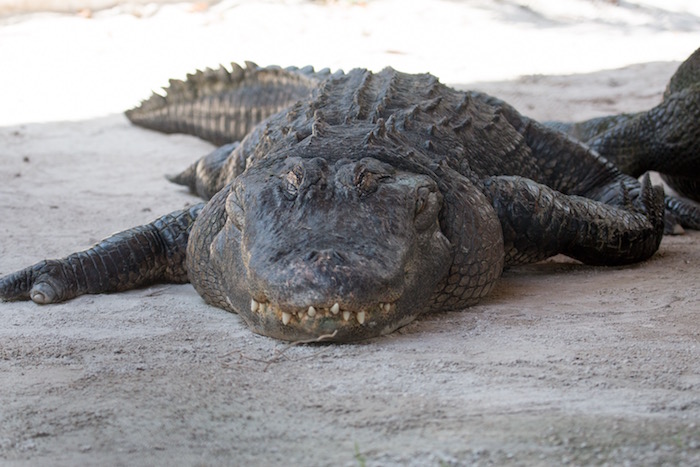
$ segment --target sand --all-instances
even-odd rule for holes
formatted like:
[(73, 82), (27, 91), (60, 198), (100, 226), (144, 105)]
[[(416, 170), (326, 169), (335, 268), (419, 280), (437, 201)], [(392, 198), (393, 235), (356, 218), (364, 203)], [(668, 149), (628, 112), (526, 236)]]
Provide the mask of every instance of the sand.
[[(251, 333), (237, 316), (205, 305), (190, 285), (159, 285), (122, 294), (85, 296), (64, 304), (42, 307), (29, 303), (0, 303), (0, 465), (555, 465), (570, 464), (691, 465), (700, 463), (700, 234), (665, 237), (658, 253), (650, 261), (627, 267), (588, 267), (562, 258), (508, 271), (487, 300), (465, 311), (426, 316), (390, 335), (353, 345), (293, 346)], [(269, 63), (381, 69), (387, 63), (406, 71), (430, 71), (457, 87), (482, 89), (505, 99), (537, 119), (580, 119), (610, 113), (641, 110), (656, 104), (675, 66), (700, 44), (700, 13), (692, 2), (570, 2), (395, 2), (226, 2), (154, 6), (135, 3), (105, 10), (83, 10), (81, 15), (48, 13), (5, 17), (0, 26), (0, 61), (6, 68), (0, 79), (0, 276), (44, 258), (66, 255), (105, 236), (198, 201), (163, 178), (212, 149), (209, 144), (181, 135), (168, 136), (132, 127), (120, 112), (175, 75), (220, 62), (248, 59)]]

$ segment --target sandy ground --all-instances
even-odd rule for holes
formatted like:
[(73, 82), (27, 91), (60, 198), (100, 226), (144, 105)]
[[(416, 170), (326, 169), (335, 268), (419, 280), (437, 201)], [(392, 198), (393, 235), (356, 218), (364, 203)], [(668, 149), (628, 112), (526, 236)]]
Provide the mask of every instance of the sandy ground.
[[(161, 285), (116, 295), (86, 296), (58, 306), (40, 307), (30, 303), (0, 303), (0, 465), (578, 465), (697, 465), (700, 461), (700, 293), (700, 234), (692, 233), (665, 238), (657, 255), (645, 263), (623, 268), (588, 267), (563, 259), (508, 271), (489, 298), (465, 312), (429, 315), (389, 336), (353, 345), (293, 346), (252, 334), (237, 316), (205, 305), (189, 285)], [(226, 2), (200, 12), (191, 5), (165, 7), (141, 16), (122, 9), (97, 12), (90, 18), (60, 15), (11, 16), (0, 28), (0, 45), (15, 38), (17, 47), (0, 47), (0, 61), (23, 73), (3, 73), (0, 153), (0, 275), (42, 259), (85, 248), (102, 237), (197, 201), (161, 176), (182, 168), (211, 147), (185, 135), (166, 136), (132, 127), (118, 111), (167, 78), (168, 62), (177, 76), (196, 66), (207, 66), (226, 51), (182, 52), (163, 43), (179, 20), (197, 42), (207, 38), (203, 28), (252, 35), (262, 22), (245, 21), (250, 2)], [(497, 94), (539, 119), (578, 119), (614, 112), (641, 110), (655, 104), (678, 61), (700, 44), (698, 16), (669, 12), (660, 23), (638, 25), (632, 20), (649, 11), (624, 1), (619, 8), (603, 2), (569, 1), (583, 12), (571, 14), (508, 2), (441, 2), (432, 1), (405, 8), (411, 14), (428, 3), (431, 15), (452, 17), (443, 34), (463, 34), (467, 18), (491, 18), (481, 27), (506, 40), (487, 57), (495, 74), (469, 68), (471, 58), (488, 56), (468, 49), (456, 64), (441, 50), (432, 63), (426, 51), (437, 43), (427, 36), (400, 50), (379, 32), (393, 2), (313, 4), (262, 3), (273, 24), (303, 17), (296, 31), (308, 40), (316, 24), (325, 31), (339, 22), (358, 40), (346, 55), (308, 47), (302, 64), (287, 43), (278, 55), (267, 49), (244, 57), (268, 63), (351, 66), (365, 57), (374, 69), (381, 60), (410, 71), (445, 71), (444, 81)], [(600, 60), (581, 52), (581, 70), (557, 55), (582, 29), (591, 28)], [(557, 32), (562, 40), (535, 54), (518, 45), (523, 58), (511, 67), (493, 57), (512, 57), (513, 30), (543, 42)], [(158, 40), (170, 59), (130, 57), (135, 41), (150, 53)], [(631, 37), (647, 58), (600, 51), (627, 50)], [(63, 41), (47, 39), (47, 31), (66, 33)], [(155, 26), (150, 41), (142, 41), (149, 26)], [(405, 24), (426, 19), (408, 15)], [(662, 47), (675, 37), (677, 48)], [(598, 9), (593, 20), (586, 4)], [(235, 59), (247, 52), (237, 45)]]

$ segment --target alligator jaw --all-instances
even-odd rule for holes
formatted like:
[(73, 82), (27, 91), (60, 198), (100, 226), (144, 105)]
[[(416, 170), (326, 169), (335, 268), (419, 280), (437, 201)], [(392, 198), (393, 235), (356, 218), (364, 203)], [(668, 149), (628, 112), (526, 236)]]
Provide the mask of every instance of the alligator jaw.
[(250, 299), (250, 308), (242, 314), (246, 321), (257, 323), (250, 328), (261, 334), (293, 341), (320, 338), (336, 341), (354, 341), (385, 334), (411, 321), (416, 317), (398, 317), (397, 312), (397, 302), (379, 302), (353, 309), (336, 302), (331, 305), (312, 305), (294, 308), (277, 304), (264, 299), (254, 299)]
[(336, 302), (332, 306), (328, 307), (315, 306), (311, 305), (306, 308), (302, 308), (295, 312), (289, 311), (282, 311), (278, 306), (266, 301), (261, 302), (251, 299), (251, 304), (250, 308), (251, 312), (263, 314), (272, 314), (278, 318), (285, 326), (289, 325), (293, 320), (300, 324), (304, 324), (305, 321), (320, 319), (336, 319), (339, 323), (343, 322), (347, 323), (354, 320), (360, 325), (370, 324), (373, 317), (378, 313), (391, 313), (395, 311), (396, 307), (395, 303), (387, 302), (380, 302), (376, 306), (361, 310), (352, 310), (344, 309)]

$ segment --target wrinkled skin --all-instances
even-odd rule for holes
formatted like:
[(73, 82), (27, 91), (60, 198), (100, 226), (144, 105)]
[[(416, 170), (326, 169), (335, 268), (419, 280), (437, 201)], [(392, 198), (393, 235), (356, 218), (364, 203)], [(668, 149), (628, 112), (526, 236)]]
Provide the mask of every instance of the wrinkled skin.
[[(194, 287), (210, 303), (239, 313), (251, 329), (261, 334), (286, 340), (313, 340), (321, 337), (338, 341), (351, 341), (388, 333), (414, 319), (436, 301), (436, 290), (454, 262), (454, 248), (461, 240), (447, 237), (449, 218), (438, 183), (431, 176), (398, 169), (385, 161), (400, 154), (389, 155), (386, 148), (367, 148), (364, 142), (364, 130), (358, 132), (356, 145), (352, 144), (352, 129), (344, 131), (346, 145), (339, 146), (332, 135), (316, 136), (293, 151), (266, 155), (267, 164), (250, 168), (212, 198), (200, 219), (221, 218), (220, 228), (212, 229), (209, 221), (194, 224), (188, 266)], [(484, 201), (482, 193), (472, 187), (472, 194), (481, 198), (483, 203), (474, 203), (472, 216), (484, 219), (474, 228), (498, 247), (490, 250), (477, 245), (472, 248), (480, 264), (474, 270), (489, 275), (480, 283), (466, 289), (464, 300), (475, 301), (488, 291), (503, 268), (502, 243), (496, 212)], [(207, 251), (208, 257), (201, 258), (201, 251)]]
[[(425, 176), (402, 172), (369, 157), (355, 162), (344, 158), (331, 165), (324, 159), (289, 158), (280, 168), (273, 183), (265, 183), (262, 191), (246, 189), (269, 177), (269, 171), (249, 171), (236, 180), (224, 203), (228, 222), (213, 240), (212, 263), (246, 273), (227, 277), (225, 287), (229, 297), (236, 297), (243, 302), (235, 306), (251, 328), (282, 339), (310, 338), (337, 332), (338, 339), (372, 333), (376, 330), (385, 333), (414, 318), (412, 314), (399, 314), (396, 310), (419, 310), (427, 305), (430, 295), (420, 291), (434, 289), (438, 279), (445, 274), (451, 254), (449, 242), (441, 232), (437, 218), (443, 201), (435, 182)], [(415, 273), (420, 264), (421, 270), (430, 271), (431, 280)], [(380, 243), (363, 241), (379, 235), (385, 240)], [(284, 233), (294, 225), (294, 236)], [(349, 230), (355, 233), (351, 236), (343, 234)]]
[[(488, 95), (451, 90), (429, 75), (408, 75), (391, 70), (338, 72), (250, 67), (193, 74), (186, 83), (173, 82), (166, 97), (155, 96), (127, 114), (134, 123), (166, 132), (188, 132), (224, 145), (170, 180), (187, 186), (207, 201), (110, 237), (88, 250), (37, 264), (0, 279), (0, 297), (6, 300), (30, 299), (42, 304), (60, 302), (85, 293), (115, 292), (158, 281), (191, 282), (204, 301), (241, 315), (253, 332), (289, 341), (354, 341), (388, 333), (426, 312), (464, 309), (488, 293), (505, 268), (564, 254), (590, 264), (619, 265), (645, 260), (656, 252), (664, 230), (663, 190), (625, 174), (593, 150), (522, 115), (507, 104)], [(666, 113), (670, 129), (686, 126), (687, 112)], [(632, 147), (642, 147), (651, 133), (644, 127), (625, 142)], [(636, 122), (653, 122), (654, 109)]]
[(578, 123), (565, 123), (551, 122), (551, 126), (565, 132), (603, 155), (624, 173), (636, 178), (651, 170), (659, 172), (662, 178), (680, 197), (666, 196), (667, 233), (679, 232), (677, 225), (692, 229), (700, 229), (700, 144), (700, 48), (682, 64), (670, 80), (661, 102), (649, 111), (596, 118)]

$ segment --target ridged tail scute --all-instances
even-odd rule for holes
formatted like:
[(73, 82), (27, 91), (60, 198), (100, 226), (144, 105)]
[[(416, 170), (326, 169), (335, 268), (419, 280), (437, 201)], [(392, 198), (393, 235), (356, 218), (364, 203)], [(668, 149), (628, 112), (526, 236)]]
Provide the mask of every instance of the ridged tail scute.
[(262, 67), (247, 61), (245, 68), (233, 63), (230, 70), (223, 66), (215, 70), (209, 69), (188, 74), (186, 80), (170, 80), (169, 86), (164, 88), (165, 95), (155, 93), (136, 107), (126, 112), (127, 118), (136, 125), (166, 133), (184, 133), (194, 135), (218, 145), (241, 140), (253, 127), (266, 118), (286, 108), (300, 99), (307, 97), (330, 72), (326, 69), (316, 72), (312, 67), (298, 68)]

